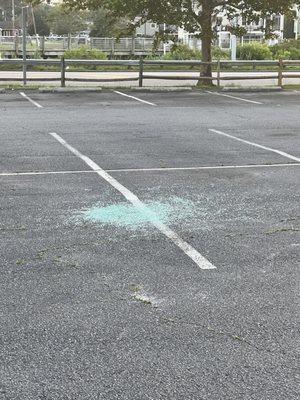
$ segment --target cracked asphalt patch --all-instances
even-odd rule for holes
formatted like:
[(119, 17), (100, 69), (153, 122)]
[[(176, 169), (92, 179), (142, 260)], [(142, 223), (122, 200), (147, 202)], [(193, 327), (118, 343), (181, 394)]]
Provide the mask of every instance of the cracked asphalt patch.
[[(0, 300), (0, 399), (84, 400), (89, 399), (122, 400), (159, 399), (182, 400), (299, 399), (298, 369), (299, 339), (297, 328), (299, 317), (299, 166), (271, 166), (290, 162), (279, 155), (211, 135), (207, 129), (216, 129), (299, 156), (299, 93), (243, 94), (247, 98), (263, 103), (260, 107), (202, 93), (134, 94), (160, 107), (149, 107), (109, 92), (74, 95), (28, 93), (45, 108), (37, 109), (14, 93), (3, 94), (0, 99), (1, 119), (0, 172), (56, 171), (73, 173), (13, 176), (0, 176), (0, 245), (1, 259)], [(57, 132), (70, 144), (104, 168), (114, 170), (109, 173), (155, 211), (157, 217), (217, 266), (215, 270), (203, 271), (141, 215), (136, 214), (120, 193), (94, 173), (86, 173), (88, 167), (51, 138), (48, 132)], [(188, 170), (166, 170), (174, 167), (261, 165), (255, 168)], [(275, 114), (273, 104), (282, 104)], [(143, 168), (159, 168), (147, 172)]]

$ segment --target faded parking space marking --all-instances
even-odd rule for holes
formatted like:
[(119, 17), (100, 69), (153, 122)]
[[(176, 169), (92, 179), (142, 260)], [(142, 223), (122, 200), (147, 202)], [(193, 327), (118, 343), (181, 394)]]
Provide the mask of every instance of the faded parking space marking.
[(206, 91), (206, 93), (213, 94), (219, 96), (221, 96), (231, 98), (237, 100), (254, 104), (260, 105), (264, 104), (263, 103), (256, 101), (251, 100), (243, 98), (230, 95), (216, 92), (208, 91)]
[(38, 108), (45, 108), (37, 102), (32, 99), (23, 92), (20, 92), (20, 95), (34, 105)]
[(295, 161), (300, 162), (300, 158), (294, 156), (288, 153), (282, 151), (258, 144), (254, 142), (248, 141), (234, 136), (218, 130), (213, 129), (209, 129), (209, 131), (229, 138), (253, 146), (269, 151), (276, 153), (284, 157), (291, 159)]
[(157, 105), (151, 102), (146, 101), (141, 99), (134, 96), (129, 95), (119, 91), (112, 91), (115, 93), (125, 97), (133, 99), (139, 102), (153, 106), (157, 106)]

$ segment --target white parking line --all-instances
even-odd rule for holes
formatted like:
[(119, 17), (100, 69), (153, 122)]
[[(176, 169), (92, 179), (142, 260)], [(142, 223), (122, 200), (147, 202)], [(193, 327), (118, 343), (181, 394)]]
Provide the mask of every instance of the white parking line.
[(22, 172), (14, 172), (0, 173), (0, 176), (30, 176), (49, 175), (56, 175), (75, 174), (94, 173), (95, 173), (95, 171), (87, 170), (77, 170), (73, 171), (42, 171)]
[(212, 94), (225, 97), (231, 98), (233, 99), (242, 101), (254, 104), (260, 105), (264, 104), (260, 102), (247, 99), (234, 96), (226, 94), (215, 92), (210, 91), (206, 91), (206, 93)]
[(152, 168), (130, 169), (114, 169), (106, 170), (109, 172), (147, 172), (156, 171), (160, 172), (167, 171), (194, 171), (209, 170), (244, 169), (252, 169), (257, 168), (255, 169), (264, 168), (281, 167), (300, 166), (300, 163), (285, 163), (281, 164), (265, 164), (257, 165), (253, 164), (249, 165), (234, 165), (210, 166), (188, 167), (180, 167)]
[(43, 108), (43, 106), (38, 103), (37, 102), (33, 100), (23, 92), (20, 92), (20, 95), (26, 99), (31, 103), (37, 107), (39, 108)]
[(122, 96), (130, 98), (142, 103), (144, 103), (152, 106), (156, 106), (156, 104), (143, 100), (134, 96), (128, 95), (122, 92), (114, 90), (113, 92)]
[(294, 156), (288, 153), (275, 149), (258, 144), (257, 143), (248, 141), (234, 136), (218, 130), (213, 129), (209, 129), (209, 131), (210, 131), (217, 134), (222, 135), (231, 139), (242, 142), (246, 144), (247, 144), (275, 153), (287, 158), (291, 159), (295, 161), (300, 162), (300, 158)]
[[(300, 163), (284, 163), (282, 164), (262, 164), (254, 165), (256, 164), (246, 165), (238, 165), (216, 166), (185, 167), (156, 168), (143, 168), (111, 169), (107, 169), (106, 172), (159, 172), (186, 171), (214, 170), (239, 169), (263, 169), (268, 168), (289, 167), (293, 167), (297, 166), (300, 167)], [(98, 172), (95, 170), (76, 170), (72, 171), (43, 171), (21, 172), (12, 172), (0, 173), (0, 176), (27, 176), (50, 175), (79, 174), (94, 173)]]
[(189, 257), (202, 269), (207, 270), (215, 269), (216, 267), (212, 264), (188, 243), (178, 236), (179, 235), (167, 226), (158, 220), (157, 216), (133, 193), (105, 171), (91, 159), (81, 153), (76, 149), (70, 145), (61, 137), (56, 133), (50, 133), (50, 135), (76, 156), (82, 160), (102, 178), (118, 191), (134, 206), (144, 214), (149, 217), (149, 221), (164, 235), (168, 238)]

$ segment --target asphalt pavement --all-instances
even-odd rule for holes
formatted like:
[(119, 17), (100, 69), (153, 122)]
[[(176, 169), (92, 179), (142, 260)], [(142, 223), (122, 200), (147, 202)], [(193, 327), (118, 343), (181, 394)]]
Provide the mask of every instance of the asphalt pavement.
[(42, 93), (26, 91), (25, 96), (16, 91), (0, 94), (0, 250), (1, 254), (0, 295), (0, 400), (91, 400), (161, 400), (291, 400), (299, 398), (299, 272), (300, 92), (220, 94), (201, 91), (158, 93), (131, 92), (127, 91), (94, 93)]

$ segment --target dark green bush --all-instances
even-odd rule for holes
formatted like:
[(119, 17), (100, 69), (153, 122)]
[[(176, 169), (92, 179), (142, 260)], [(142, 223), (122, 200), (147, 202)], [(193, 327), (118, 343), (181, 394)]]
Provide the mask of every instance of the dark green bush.
[(96, 60), (103, 60), (107, 59), (107, 55), (99, 50), (90, 48), (91, 47), (86, 46), (82, 46), (76, 49), (67, 50), (64, 55), (66, 59)]
[(194, 50), (183, 44), (176, 44), (172, 46), (170, 53), (166, 54), (163, 58), (165, 60), (201, 60), (201, 52), (197, 50)]
[(230, 50), (225, 50), (220, 48), (216, 46), (215, 45), (212, 49), (212, 59), (215, 60), (226, 60), (230, 59)]
[(277, 45), (273, 46), (273, 48), (280, 48), (285, 50), (289, 50), (291, 48), (296, 48), (300, 50), (300, 38), (297, 40), (293, 39), (285, 40), (281, 43)]
[(281, 59), (299, 60), (300, 58), (300, 39), (298, 40), (287, 40), (282, 43), (275, 45), (270, 48), (272, 52), (273, 56), (274, 59), (278, 59), (283, 58)]
[(273, 55), (268, 45), (255, 42), (247, 44), (238, 46), (237, 51), (237, 55), (238, 59), (243, 60), (269, 60), (273, 59)]

